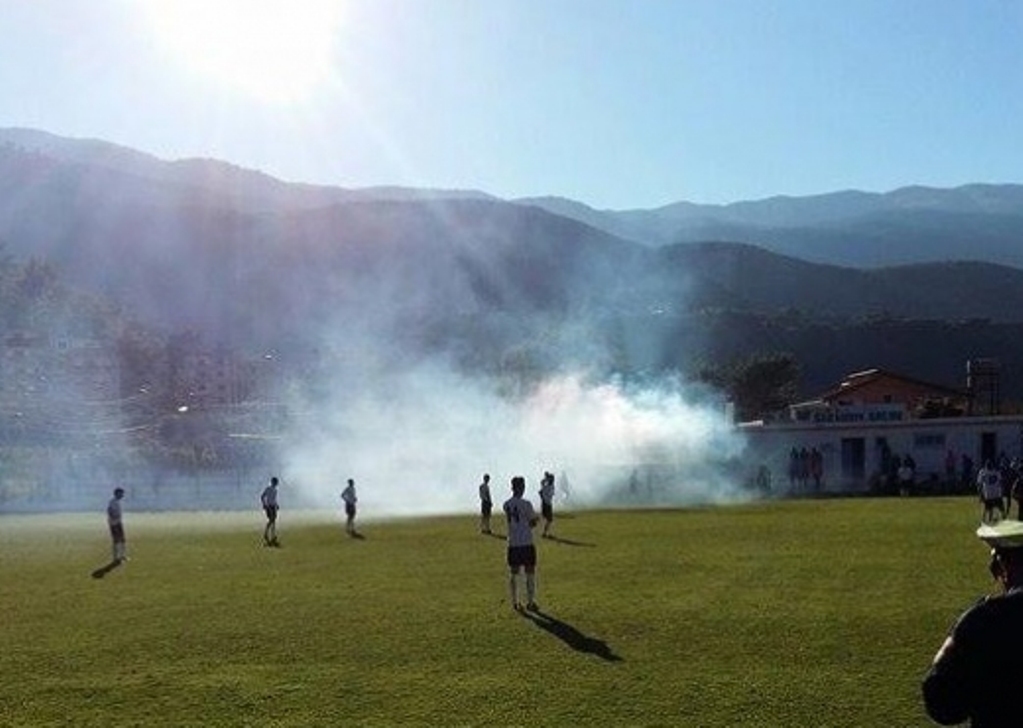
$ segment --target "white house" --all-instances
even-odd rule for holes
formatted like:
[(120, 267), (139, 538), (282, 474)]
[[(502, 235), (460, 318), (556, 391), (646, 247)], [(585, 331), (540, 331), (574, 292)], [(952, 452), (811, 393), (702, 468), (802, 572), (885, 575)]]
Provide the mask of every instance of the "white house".
[(750, 464), (753, 468), (767, 467), (774, 492), (816, 490), (812, 477), (804, 479), (791, 466), (800, 454), (818, 452), (821, 469), (820, 492), (865, 492), (892, 488), (893, 462), (910, 457), (915, 463), (915, 484), (922, 490), (945, 491), (954, 487), (970, 487), (963, 480), (964, 463), (974, 472), (985, 462), (1023, 457), (1023, 415), (970, 415), (971, 392), (927, 383), (882, 370), (874, 369), (853, 374), (817, 399), (790, 406), (786, 417), (739, 424), (738, 429), (747, 439)]

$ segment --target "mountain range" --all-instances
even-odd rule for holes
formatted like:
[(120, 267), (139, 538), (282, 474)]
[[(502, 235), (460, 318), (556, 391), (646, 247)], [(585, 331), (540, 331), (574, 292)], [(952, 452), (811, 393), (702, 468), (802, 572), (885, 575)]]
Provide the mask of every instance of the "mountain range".
[[(916, 374), (959, 378), (964, 356), (1001, 356), (1015, 363), (1018, 352), (1005, 340), (1023, 320), (1023, 185), (974, 185), (948, 189), (910, 187), (883, 194), (849, 191), (803, 198), (774, 198), (719, 206), (681, 202), (651, 210), (600, 211), (560, 197), (503, 200), (476, 190), (352, 189), (288, 183), (214, 159), (167, 161), (105, 141), (68, 139), (31, 129), (0, 129), (0, 244), (8, 255), (52, 261), (72, 285), (108, 296), (154, 327), (197, 330), (208, 340), (251, 351), (293, 346), (320, 347), (327, 331), (332, 343), (383, 330), (394, 345), (453, 349), (470, 362), (482, 346), (506, 353), (543, 344), (553, 357), (598, 358), (627, 369), (677, 369), (685, 359), (739, 356), (766, 349), (814, 346), (784, 332), (938, 320), (970, 332), (973, 343), (962, 347), (940, 326), (932, 339), (914, 341), (932, 360), (946, 348), (949, 361)], [(819, 351), (798, 352), (810, 388), (835, 381), (852, 368), (924, 360), (856, 347), (821, 358)]]
[(928, 262), (973, 259), (1019, 267), (1023, 265), (1023, 186), (974, 184), (950, 189), (907, 187), (883, 194), (849, 191), (806, 197), (780, 197), (722, 205), (704, 205), (682, 202), (651, 210), (599, 211), (573, 201), (556, 198), (534, 198), (527, 202), (626, 238), (655, 246), (709, 240), (743, 241), (775, 252), (827, 264), (858, 267), (877, 267)]

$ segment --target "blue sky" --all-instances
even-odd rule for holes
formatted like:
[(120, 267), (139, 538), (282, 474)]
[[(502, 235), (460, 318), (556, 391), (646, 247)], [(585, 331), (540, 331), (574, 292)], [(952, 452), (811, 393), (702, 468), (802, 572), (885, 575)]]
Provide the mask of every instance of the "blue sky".
[[(290, 0), (248, 0), (52, 0), (0, 0), (3, 58), (0, 64), (0, 126), (26, 126), (68, 136), (106, 139), (165, 158), (213, 157), (289, 180), (355, 187), (390, 185), (477, 189), (505, 198), (554, 194), (609, 209), (651, 208), (681, 200), (715, 203), (852, 189), (881, 192), (912, 184), (948, 187), (974, 182), (1023, 182), (1023, 4), (1012, 0), (443, 0)], [(227, 74), (212, 61), (234, 45), (257, 49), (255, 60)], [(282, 90), (259, 87), (281, 67), (290, 69)], [(226, 10), (211, 20), (197, 15), (222, 1)], [(275, 36), (287, 33), (298, 44), (278, 47)], [(253, 76), (254, 64), (272, 62)]]

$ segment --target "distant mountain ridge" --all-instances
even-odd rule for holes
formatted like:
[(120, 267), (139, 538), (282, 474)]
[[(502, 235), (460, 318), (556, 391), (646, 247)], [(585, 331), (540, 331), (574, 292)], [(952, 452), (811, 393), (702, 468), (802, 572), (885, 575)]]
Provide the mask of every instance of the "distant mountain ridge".
[(261, 206), (270, 205), (306, 209), (344, 202), (366, 200), (387, 200), (474, 199), (491, 199), (490, 195), (470, 190), (429, 190), (394, 186), (348, 189), (342, 187), (285, 182), (260, 171), (244, 168), (221, 160), (196, 158), (166, 161), (152, 155), (105, 141), (93, 139), (72, 139), (33, 129), (19, 128), (0, 128), (0, 151), (35, 152), (57, 162), (83, 165), (94, 168), (103, 168), (153, 183), (177, 185), (189, 190), (200, 190), (230, 205), (257, 212)]
[(815, 261), (855, 267), (872, 267), (970, 259), (1023, 267), (1023, 184), (974, 184), (950, 189), (911, 186), (884, 193), (845, 191), (807, 197), (779, 197), (721, 205), (704, 205), (682, 202), (650, 210), (600, 211), (572, 201), (556, 198), (523, 198), (517, 203), (535, 205), (579, 220), (625, 238), (653, 245), (718, 240), (744, 242), (759, 245), (775, 252)]
[[(882, 194), (850, 190), (803, 197), (778, 197), (719, 205), (678, 202), (652, 209), (628, 210), (597, 210), (577, 201), (554, 197), (522, 198), (509, 202), (537, 207), (627, 240), (654, 247), (713, 240), (754, 244), (777, 253), (820, 263), (869, 268), (918, 263), (975, 260), (1023, 268), (1023, 184), (972, 184), (950, 189), (909, 186)], [(261, 172), (215, 160), (195, 159), (166, 162), (153, 156), (104, 141), (70, 139), (32, 129), (0, 128), (0, 152), (36, 152), (54, 161), (103, 168), (147, 182), (178, 189), (180, 197), (203, 195), (202, 203), (259, 215), (269, 209), (301, 210), (354, 201), (426, 201), (497, 198), (476, 190), (431, 190), (397, 187), (355, 189), (283, 182)]]
[[(52, 261), (72, 285), (110, 297), (145, 322), (172, 329), (193, 329), (210, 341), (249, 351), (321, 346), (322, 335), (353, 338), (364, 331), (387, 331), (385, 338), (408, 353), (439, 349), (472, 364), (571, 357), (615, 369), (654, 371), (707, 357), (738, 356), (754, 347), (805, 346), (795, 354), (813, 365), (806, 378), (814, 384), (840, 378), (847, 368), (916, 360), (921, 375), (935, 351), (955, 350), (956, 362), (983, 341), (975, 356), (999, 356), (999, 334), (979, 338), (975, 331), (1023, 325), (1023, 214), (1023, 186), (972, 185), (952, 190), (905, 189), (886, 194), (851, 192), (710, 206), (683, 202), (654, 210), (600, 211), (560, 198), (505, 201), (479, 192), (379, 188), (360, 190), (293, 184), (215, 160), (169, 162), (105, 142), (70, 140), (31, 130), (0, 130), (0, 241), (3, 253)], [(819, 341), (839, 339), (843, 329), (902, 319), (955, 323), (968, 345), (950, 341), (941, 325), (915, 340), (908, 354), (898, 340), (861, 336), (873, 346), (820, 352)], [(800, 336), (809, 327), (824, 327), (828, 336)]]
[[(397, 246), (412, 255), (409, 245), (431, 250), (438, 261), (470, 244), (474, 254), (539, 255), (537, 246), (574, 241), (566, 250), (597, 244), (619, 260), (603, 267), (621, 272), (617, 282), (606, 276), (599, 281), (606, 305), (690, 305), (774, 309), (802, 307), (835, 315), (858, 315), (886, 311), (899, 316), (1014, 318), (1017, 272), (979, 263), (1023, 258), (1017, 237), (1022, 229), (1023, 185), (972, 185), (952, 190), (906, 188), (886, 194), (844, 192), (805, 198), (779, 198), (726, 205), (699, 205), (683, 202), (648, 211), (601, 212), (569, 200), (550, 198), (505, 202), (481, 193), (383, 188), (357, 190), (285, 183), (262, 173), (211, 160), (162, 161), (152, 156), (102, 141), (68, 139), (35, 130), (4, 129), (0, 131), (0, 238), (13, 253), (47, 255), (76, 271), (88, 284), (115, 293), (120, 282), (147, 291), (167, 286), (167, 278), (149, 283), (139, 277), (175, 255), (198, 261), (234, 250), (232, 261), (244, 261), (253, 247), (269, 258), (278, 257), (281, 246), (301, 246), (314, 256), (338, 248)], [(849, 258), (865, 259), (874, 249), (911, 264), (853, 270)], [(134, 270), (110, 270), (109, 258), (138, 262)], [(931, 277), (941, 278), (942, 297), (932, 296)], [(624, 291), (631, 290), (632, 302), (623, 304)], [(509, 261), (495, 261), (492, 275)], [(881, 230), (866, 230), (883, 219)], [(699, 239), (707, 229), (719, 234)]]

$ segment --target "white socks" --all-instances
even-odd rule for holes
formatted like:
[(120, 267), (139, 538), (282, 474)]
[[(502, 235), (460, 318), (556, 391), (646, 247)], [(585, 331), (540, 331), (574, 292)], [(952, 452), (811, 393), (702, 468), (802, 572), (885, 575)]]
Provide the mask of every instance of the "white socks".
[[(531, 603), (535, 602), (536, 583), (535, 573), (525, 573), (525, 582), (527, 603)], [(509, 590), (511, 602), (513, 606), (519, 604), (518, 599), (517, 574), (512, 573), (509, 578)]]

